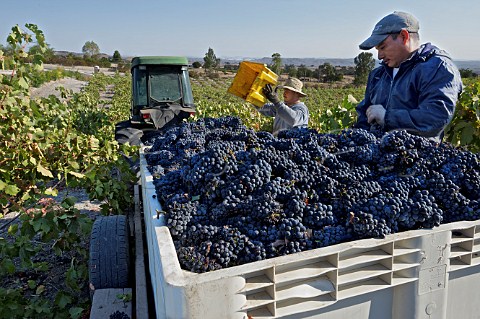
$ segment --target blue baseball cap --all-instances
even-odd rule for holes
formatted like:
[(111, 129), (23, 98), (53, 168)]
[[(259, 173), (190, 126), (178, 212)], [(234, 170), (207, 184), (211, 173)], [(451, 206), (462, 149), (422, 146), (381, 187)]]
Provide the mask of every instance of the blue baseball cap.
[(419, 23), (417, 19), (412, 15), (408, 13), (396, 11), (381, 19), (375, 26), (370, 37), (360, 44), (359, 48), (363, 50), (369, 50), (374, 47), (378, 45), (382, 42), (391, 34), (400, 33), (400, 31), (404, 29), (411, 33), (417, 33), (419, 29)]

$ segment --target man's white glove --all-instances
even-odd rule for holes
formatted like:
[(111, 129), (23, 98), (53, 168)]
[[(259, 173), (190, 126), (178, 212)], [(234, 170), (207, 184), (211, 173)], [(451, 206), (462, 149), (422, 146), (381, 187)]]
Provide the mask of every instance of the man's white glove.
[(368, 123), (376, 122), (378, 124), (382, 126), (384, 126), (384, 122), (386, 110), (385, 109), (382, 105), (378, 104), (374, 104), (367, 108), (366, 113), (366, 115), (368, 119)]

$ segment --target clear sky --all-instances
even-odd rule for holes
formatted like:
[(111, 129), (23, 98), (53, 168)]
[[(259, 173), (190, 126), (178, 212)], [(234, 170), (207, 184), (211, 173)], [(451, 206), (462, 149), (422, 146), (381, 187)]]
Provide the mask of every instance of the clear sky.
[[(352, 58), (361, 53), (357, 45), (369, 36), (376, 22), (384, 16), (396, 10), (410, 12), (420, 20), (420, 34), (422, 42), (430, 42), (449, 52), (455, 60), (480, 60), (480, 0), (416, 0), (394, 1), (346, 0), (235, 0), (136, 0), (1, 0), (0, 11), (0, 43), (5, 44), (12, 27), (17, 24), (24, 28), (25, 23), (34, 23), (44, 32), (47, 43), (55, 50), (81, 52), (86, 41), (95, 41), (102, 53), (111, 54), (117, 49), (123, 57), (138, 55), (182, 55), (192, 57), (203, 57), (210, 47), (218, 58), (235, 57), (248, 57), (255, 58), (268, 57), (277, 52), (284, 58), (304, 57), (327, 58)], [(371, 52), (377, 57), (374, 48)]]

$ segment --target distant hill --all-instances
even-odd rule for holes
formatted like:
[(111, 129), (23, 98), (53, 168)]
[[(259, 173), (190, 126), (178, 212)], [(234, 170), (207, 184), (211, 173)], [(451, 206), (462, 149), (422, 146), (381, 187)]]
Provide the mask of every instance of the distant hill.
[[(335, 66), (354, 66), (354, 58), (349, 59), (331, 58), (281, 58), (284, 65), (293, 65), (297, 66), (304, 65), (307, 67), (315, 66), (316, 67), (325, 63), (329, 63)], [(252, 61), (262, 63), (268, 64), (271, 62), (271, 58), (264, 57), (259, 59), (252, 59)]]
[[(282, 58), (282, 63), (285, 65), (290, 65), (292, 64), (296, 66), (304, 65), (307, 67), (317, 67), (325, 63), (329, 63), (335, 66), (354, 66), (354, 58)], [(458, 60), (453, 62), (455, 63), (459, 69), (470, 69), (477, 74), (480, 74), (480, 60)], [(271, 64), (271, 58), (267, 57), (259, 58), (230, 58), (221, 58), (221, 63), (238, 63), (244, 60), (261, 63), (267, 64)], [(193, 62), (196, 61), (203, 63), (203, 58), (189, 58), (189, 61)]]
[[(354, 58), (286, 58), (282, 57), (282, 63), (285, 65), (293, 65), (297, 66), (304, 65), (307, 67), (317, 67), (326, 63), (329, 63), (335, 66), (354, 66)], [(246, 58), (238, 57), (224, 57), (220, 59), (222, 64), (228, 63), (237, 64), (244, 60), (249, 61), (267, 64), (271, 63), (271, 57), (254, 58), (244, 57)], [(480, 74), (480, 60), (459, 60), (454, 62), (459, 69), (470, 69), (477, 74)], [(83, 56), (83, 53), (76, 53), (65, 51), (55, 51), (55, 54), (65, 56), (69, 53), (72, 53), (77, 56)], [(197, 61), (203, 64), (203, 57), (187, 57), (190, 63)], [(130, 61), (131, 57), (124, 57), (125, 60)], [(109, 57), (106, 53), (101, 56)]]
[(455, 61), (455, 63), (459, 69), (469, 69), (473, 71), (475, 73), (480, 75), (480, 61), (472, 60), (458, 60), (460, 61)]
[[(282, 63), (285, 65), (293, 65), (297, 66), (304, 65), (307, 67), (317, 67), (325, 63), (329, 63), (335, 66), (354, 66), (354, 59), (328, 58), (282, 58)], [(271, 58), (267, 57), (259, 58), (251, 58), (247, 57), (243, 58), (237, 57), (233, 58), (225, 57), (220, 59), (222, 64), (229, 63), (233, 64), (237, 64), (243, 61), (248, 61), (269, 64), (271, 63)], [(188, 57), (190, 63), (197, 61), (203, 63), (203, 58), (193, 57)], [(480, 60), (479, 63), (480, 66)]]

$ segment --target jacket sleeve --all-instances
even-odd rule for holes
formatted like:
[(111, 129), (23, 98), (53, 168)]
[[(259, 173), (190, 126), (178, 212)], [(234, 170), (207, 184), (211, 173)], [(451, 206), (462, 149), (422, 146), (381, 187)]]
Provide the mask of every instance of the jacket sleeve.
[(415, 84), (416, 94), (409, 93), (418, 96), (417, 106), (413, 105), (408, 108), (398, 108), (394, 105), (388, 106), (385, 117), (385, 129), (388, 130), (401, 127), (415, 134), (427, 137), (432, 137), (439, 136), (451, 120), (455, 110), (455, 106), (462, 89), (462, 82), (457, 68), (448, 61), (436, 58), (436, 63), (424, 63), (418, 65), (417, 76), (413, 78)]
[(270, 117), (275, 117), (276, 115), (277, 114), (275, 105), (272, 103), (267, 103), (262, 106), (262, 107), (256, 109), (261, 113), (261, 114)]
[(276, 111), (278, 116), (282, 119), (289, 125), (293, 127), (301, 125), (308, 123), (309, 117), (308, 108), (302, 103), (298, 103), (291, 107), (289, 107), (282, 102), (277, 107)]

